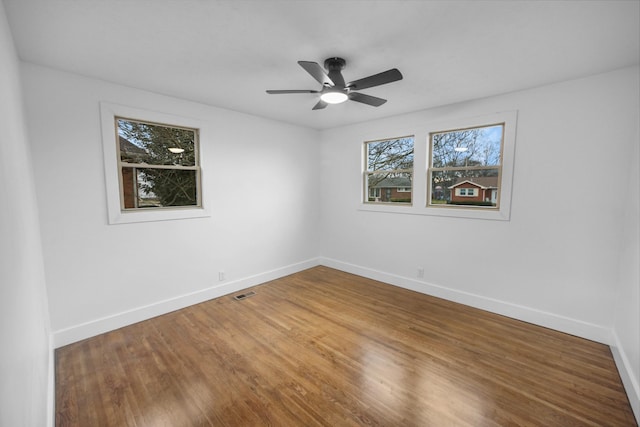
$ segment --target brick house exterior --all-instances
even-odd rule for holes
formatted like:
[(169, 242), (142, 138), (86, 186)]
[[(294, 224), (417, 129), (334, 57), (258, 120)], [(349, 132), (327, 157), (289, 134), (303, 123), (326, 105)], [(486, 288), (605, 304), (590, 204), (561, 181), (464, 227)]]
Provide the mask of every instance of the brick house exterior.
[(412, 194), (412, 183), (409, 178), (401, 177), (393, 177), (389, 178), (386, 178), (369, 188), (369, 200), (379, 202), (410, 202)]
[(465, 178), (461, 179), (453, 185), (448, 187), (451, 191), (451, 203), (455, 203), (460, 202), (464, 203), (481, 202), (490, 202), (493, 204), (497, 204), (498, 186), (498, 177), (474, 177), (470, 178)]
[[(137, 180), (134, 174), (135, 169), (127, 167), (121, 169), (121, 174), (123, 197), (122, 203), (125, 209), (134, 208), (136, 207), (136, 190)], [(135, 159), (138, 156), (146, 154), (144, 150), (129, 141), (123, 137), (119, 136), (119, 150), (122, 161), (131, 158)]]

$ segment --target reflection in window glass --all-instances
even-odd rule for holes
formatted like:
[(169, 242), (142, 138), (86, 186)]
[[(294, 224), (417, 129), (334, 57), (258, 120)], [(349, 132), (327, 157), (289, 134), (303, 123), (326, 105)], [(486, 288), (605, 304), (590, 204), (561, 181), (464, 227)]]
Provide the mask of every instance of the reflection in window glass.
[(155, 165), (173, 165), (194, 166), (196, 162), (196, 140), (197, 134), (195, 129), (189, 129), (157, 124), (153, 124), (118, 118), (117, 123), (120, 145), (120, 157), (122, 162)]

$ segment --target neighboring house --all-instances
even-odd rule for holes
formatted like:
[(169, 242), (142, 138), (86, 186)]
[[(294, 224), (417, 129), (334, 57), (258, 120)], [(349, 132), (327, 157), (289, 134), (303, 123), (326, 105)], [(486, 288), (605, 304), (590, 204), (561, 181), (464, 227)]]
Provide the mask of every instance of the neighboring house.
[(497, 204), (498, 186), (498, 176), (494, 177), (473, 177), (460, 179), (453, 185), (448, 187), (451, 191), (451, 203), (461, 202), (465, 203), (478, 202), (490, 202), (493, 204)]
[(120, 153), (122, 161), (139, 162), (141, 157), (149, 154), (142, 148), (132, 143), (125, 138), (119, 135), (119, 141)]
[(412, 181), (406, 177), (390, 177), (382, 180), (376, 184), (369, 186), (369, 200), (379, 202), (411, 202)]

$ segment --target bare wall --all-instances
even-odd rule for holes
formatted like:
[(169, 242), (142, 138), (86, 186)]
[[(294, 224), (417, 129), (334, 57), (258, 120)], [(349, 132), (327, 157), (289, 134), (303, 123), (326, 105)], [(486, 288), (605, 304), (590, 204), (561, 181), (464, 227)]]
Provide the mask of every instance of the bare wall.
[(35, 190), (23, 108), (19, 63), (7, 23), (3, 5), (0, 1), (0, 129), (0, 234), (0, 378), (0, 426), (39, 426), (52, 425), (53, 379), (53, 354), (50, 344), (49, 319)]
[[(45, 267), (51, 305), (52, 326), (59, 345), (203, 300), (314, 264), (318, 251), (319, 199), (315, 190), (319, 186), (317, 132), (243, 114), (158, 95), (29, 64), (23, 64), (28, 123), (32, 142), (37, 193), (40, 206)], [(101, 101), (190, 118), (201, 122), (203, 183), (206, 193), (205, 203), (211, 207), (212, 217), (171, 221), (108, 225), (99, 105)], [(224, 281), (218, 280), (221, 270), (225, 275)]]
[[(640, 184), (640, 106), (636, 106), (635, 114), (636, 124), (636, 134), (629, 140), (628, 173), (627, 177), (621, 176), (622, 182), (626, 187), (626, 202), (624, 219), (621, 223), (623, 230), (621, 244), (621, 254), (619, 260), (619, 289), (618, 301), (615, 307), (614, 340), (613, 345), (614, 355), (618, 364), (625, 364), (629, 372), (629, 376), (621, 375), (627, 390), (633, 390), (633, 394), (629, 393), (636, 418), (640, 420), (640, 333), (638, 329), (640, 321)], [(638, 74), (636, 83), (640, 88), (640, 76)], [(640, 94), (640, 90), (636, 90), (636, 94)]]

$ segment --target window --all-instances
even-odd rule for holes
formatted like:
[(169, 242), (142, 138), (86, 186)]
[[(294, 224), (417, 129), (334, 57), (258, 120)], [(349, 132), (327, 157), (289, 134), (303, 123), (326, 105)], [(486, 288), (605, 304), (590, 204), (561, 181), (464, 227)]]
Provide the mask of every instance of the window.
[[(390, 130), (398, 135), (407, 134), (413, 135), (401, 138), (370, 141), (364, 143), (364, 157), (362, 198), (356, 209), (363, 211), (388, 213), (506, 221), (510, 219), (510, 213), (514, 170), (517, 111), (507, 111), (466, 117), (452, 117), (436, 121), (413, 124), (411, 128)], [(409, 185), (393, 182), (389, 179), (405, 178)], [(414, 168), (420, 171), (417, 180), (413, 173)]]
[(188, 118), (109, 103), (100, 102), (108, 216), (109, 224), (129, 223), (207, 217), (211, 215), (205, 205), (204, 190), (202, 186), (201, 155), (202, 122)]
[(365, 203), (389, 203), (410, 205), (412, 201), (412, 189), (414, 136), (365, 142), (365, 162), (364, 183), (365, 193), (369, 197), (365, 198)]
[(456, 196), (467, 197), (473, 197), (477, 196), (476, 191), (476, 189), (472, 188), (456, 188), (455, 190), (455, 194)]
[(118, 135), (118, 152), (121, 210), (201, 206), (198, 156), (198, 130), (171, 125), (151, 123), (116, 116), (115, 123)]
[[(502, 174), (502, 159), (504, 132), (505, 123), (499, 123), (475, 127), (450, 130), (430, 133), (429, 140), (429, 151), (430, 155), (428, 171), (428, 206), (437, 207), (457, 207), (461, 206), (483, 209), (498, 209), (500, 202), (500, 181)], [(475, 187), (469, 189), (470, 184)]]

